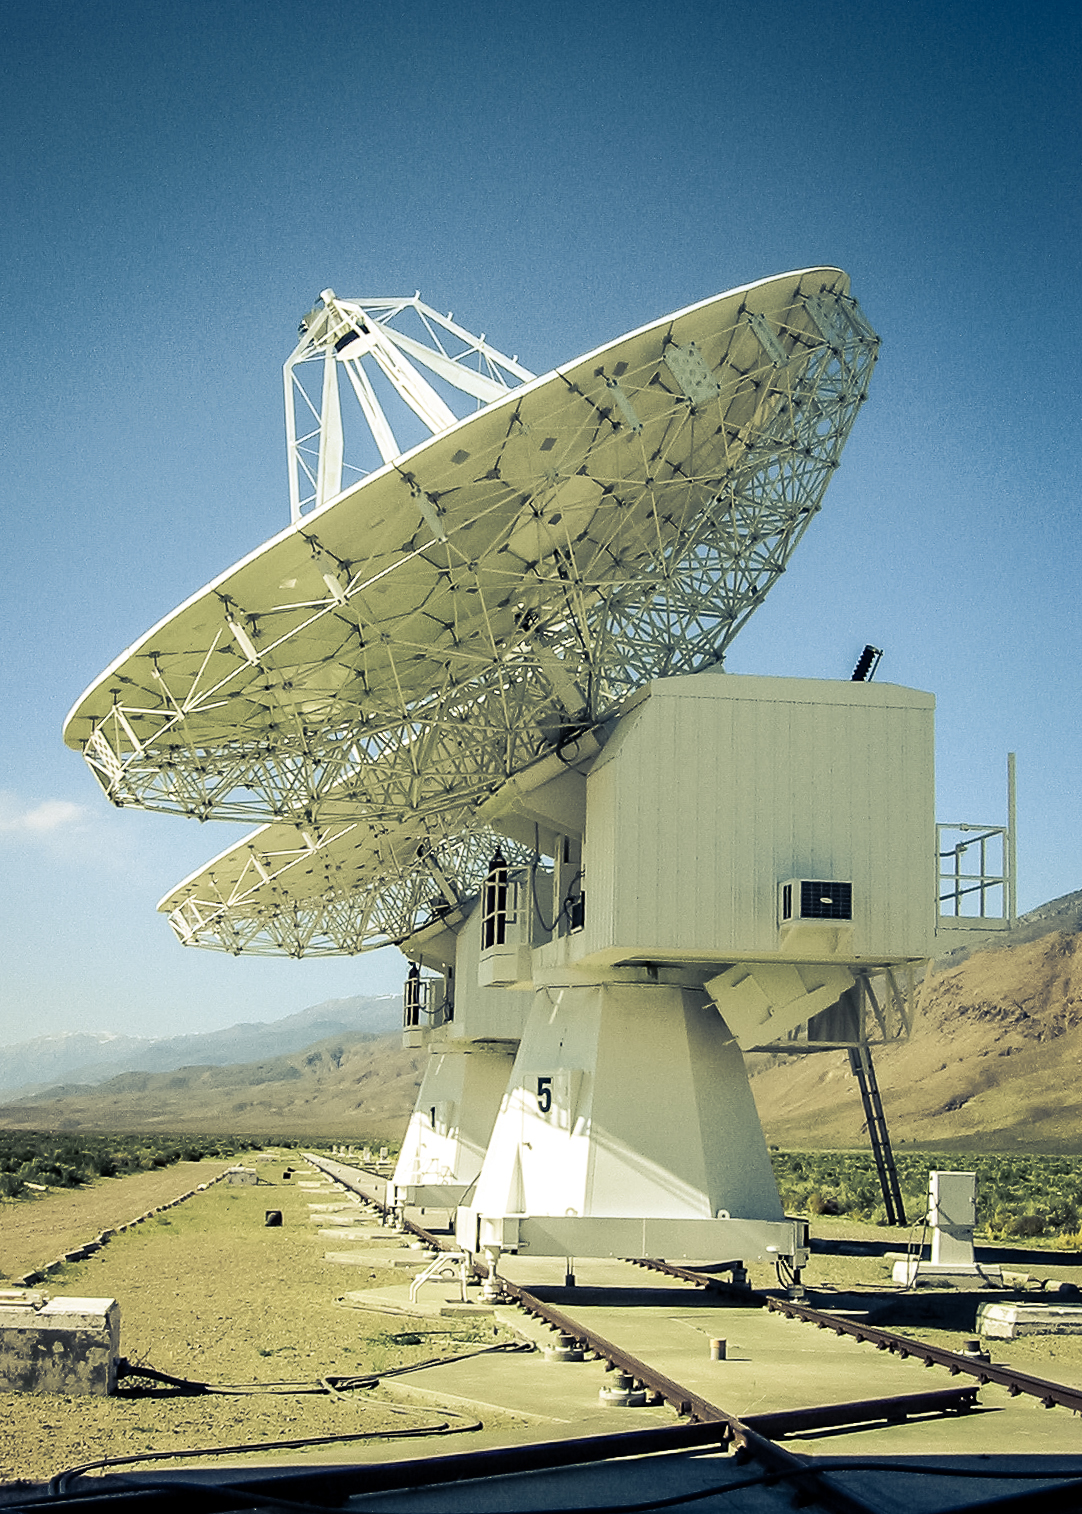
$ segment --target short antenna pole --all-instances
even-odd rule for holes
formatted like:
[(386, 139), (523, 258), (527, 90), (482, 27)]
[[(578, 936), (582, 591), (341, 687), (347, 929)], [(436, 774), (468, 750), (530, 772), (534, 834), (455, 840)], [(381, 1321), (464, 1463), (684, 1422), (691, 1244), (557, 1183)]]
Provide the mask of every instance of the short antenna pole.
[(1007, 829), (1007, 845), (1008, 913), (1009, 927), (1013, 929), (1017, 921), (1016, 908), (1016, 753), (1009, 752), (1007, 758), (1007, 794), (1008, 806)]

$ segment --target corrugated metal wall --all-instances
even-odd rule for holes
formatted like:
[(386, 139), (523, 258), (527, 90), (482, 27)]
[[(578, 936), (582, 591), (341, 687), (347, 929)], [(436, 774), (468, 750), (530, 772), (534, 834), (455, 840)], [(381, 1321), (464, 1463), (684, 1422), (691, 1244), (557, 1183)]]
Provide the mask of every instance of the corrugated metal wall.
[(934, 915), (934, 701), (931, 695), (896, 686), (703, 674), (657, 682), (604, 749), (588, 781), (586, 861), (587, 920), (575, 954), (617, 960), (620, 954), (659, 958), (771, 956), (778, 950), (777, 888), (787, 878), (839, 879), (853, 882), (853, 956), (874, 961), (920, 956), (931, 950)]

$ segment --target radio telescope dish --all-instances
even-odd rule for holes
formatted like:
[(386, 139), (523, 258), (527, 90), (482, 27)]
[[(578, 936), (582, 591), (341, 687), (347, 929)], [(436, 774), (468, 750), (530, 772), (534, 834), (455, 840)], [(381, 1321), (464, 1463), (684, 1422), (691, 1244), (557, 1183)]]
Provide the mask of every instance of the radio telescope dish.
[(478, 805), (509, 776), (574, 732), (595, 724), (646, 681), (721, 664), (727, 646), (783, 570), (820, 502), (867, 387), (879, 344), (838, 270), (820, 267), (753, 283), (663, 318), (488, 403), (308, 513), (196, 594), (117, 659), (78, 701), (64, 728), (113, 802), (192, 816), (327, 825), (362, 819), (376, 826), (420, 822), (429, 841), (466, 830)]
[(258, 829), (182, 881), (159, 902), (181, 944), (238, 954), (304, 956), (347, 955), (399, 944), (434, 922), (452, 918), (476, 896), (498, 846), (512, 867), (529, 867), (538, 860), (532, 851), (485, 828), (430, 844), (422, 821), (414, 820), (378, 833), (360, 822), (346, 822), (319, 829), (273, 823)]

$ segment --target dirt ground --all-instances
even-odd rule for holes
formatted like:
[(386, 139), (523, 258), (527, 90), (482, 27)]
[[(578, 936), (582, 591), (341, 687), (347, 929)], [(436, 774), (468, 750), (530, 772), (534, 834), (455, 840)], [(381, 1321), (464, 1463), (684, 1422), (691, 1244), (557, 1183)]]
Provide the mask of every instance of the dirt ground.
[[(924, 1279), (907, 1291), (890, 1283), (893, 1260), (921, 1238), (920, 1228), (877, 1227), (844, 1217), (816, 1216), (811, 1225), (819, 1245), (805, 1274), (809, 1300), (815, 1307), (859, 1309), (872, 1324), (955, 1350), (977, 1334), (976, 1312), (982, 1303), (1002, 1300), (1008, 1295), (990, 1289), (982, 1279)], [(1061, 1282), (1082, 1290), (1082, 1255), (1046, 1245), (977, 1243), (974, 1254), (983, 1267), (1001, 1267), (1018, 1280), (1010, 1297), (1016, 1302), (1076, 1306), (1082, 1304), (1082, 1295), (1061, 1295), (1055, 1290)], [(1037, 1335), (1011, 1340), (985, 1340), (992, 1359), (1043, 1379), (1082, 1388), (1082, 1335)]]
[(214, 1180), (232, 1163), (223, 1161), (179, 1162), (167, 1168), (115, 1178), (102, 1178), (84, 1188), (71, 1190), (55, 1189), (40, 1197), (0, 1205), (0, 1279), (4, 1285), (91, 1240), (107, 1228), (115, 1228), (160, 1205), (166, 1204), (201, 1184)]
[[(105, 1458), (139, 1457), (138, 1471), (154, 1469), (146, 1455), (197, 1448), (250, 1447), (256, 1460), (362, 1459), (387, 1442), (390, 1457), (472, 1448), (469, 1412), (392, 1400), (390, 1388), (345, 1388), (338, 1397), (314, 1391), (321, 1378), (363, 1375), (488, 1347), (507, 1336), (493, 1333), (492, 1317), (414, 1321), (349, 1307), (346, 1292), (403, 1283), (403, 1272), (376, 1265), (375, 1255), (387, 1247), (322, 1235), (309, 1205), (345, 1201), (342, 1192), (320, 1193), (283, 1180), (286, 1155), (257, 1162), (258, 1187), (217, 1185), (116, 1238), (85, 1262), (68, 1264), (43, 1285), (52, 1294), (118, 1298), (122, 1309), (121, 1351), (131, 1362), (235, 1392), (202, 1394), (125, 1378), (114, 1398), (0, 1394), (0, 1499), (17, 1479), (44, 1481), (64, 1469)], [(823, 1244), (805, 1274), (812, 1304), (866, 1311), (870, 1322), (957, 1347), (974, 1332), (976, 1308), (986, 1295), (979, 1286), (942, 1284), (901, 1294), (889, 1286), (889, 1248), (905, 1252), (908, 1233), (822, 1216), (813, 1225)], [(100, 1183), (86, 1192), (56, 1195), (2, 1210), (3, 1266), (15, 1276), (213, 1177), (225, 1163), (204, 1163)], [(992, 1358), (1053, 1380), (1082, 1385), (1082, 1339), (1077, 1336), (992, 1343)], [(1038, 1279), (1082, 1283), (1082, 1257), (1047, 1250), (981, 1246), (977, 1255)], [(337, 1445), (271, 1451), (276, 1441), (345, 1436)], [(374, 1252), (373, 1263), (345, 1266), (326, 1261), (324, 1252), (350, 1250), (363, 1260), (366, 1249)], [(484, 1412), (486, 1430), (510, 1430), (514, 1416)], [(264, 1226), (267, 1209), (283, 1211), (281, 1228)], [(764, 1269), (754, 1283), (769, 1287), (774, 1280)], [(316, 1174), (302, 1166), (297, 1178), (313, 1182)]]
[[(42, 1285), (51, 1294), (117, 1298), (121, 1306), (121, 1354), (132, 1362), (202, 1383), (243, 1385), (235, 1393), (204, 1395), (124, 1379), (115, 1397), (0, 1394), (0, 1482), (48, 1479), (64, 1468), (101, 1459), (199, 1447), (254, 1446), (309, 1437), (421, 1435), (439, 1426), (461, 1433), (469, 1416), (393, 1402), (379, 1390), (351, 1389), (336, 1397), (314, 1390), (322, 1377), (377, 1373), (398, 1364), (447, 1356), (495, 1343), (491, 1318), (432, 1322), (438, 1329), (407, 1333), (402, 1322), (340, 1304), (344, 1291), (402, 1283), (402, 1271), (329, 1263), (323, 1253), (336, 1247), (309, 1220), (309, 1202), (327, 1197), (282, 1181), (283, 1158), (260, 1165), (261, 1183), (248, 1188), (220, 1184), (112, 1240), (87, 1261), (67, 1265)], [(20, 1273), (93, 1235), (173, 1196), (214, 1175), (209, 1162), (99, 1185), (48, 1215), (53, 1199), (9, 1208), (4, 1212), (6, 1269)], [(265, 1212), (272, 1207), (284, 1213), (281, 1228), (265, 1227)], [(297, 1463), (308, 1453), (289, 1449), (280, 1455)], [(343, 1441), (346, 1458), (364, 1442)], [(454, 1435), (460, 1448), (470, 1435)]]

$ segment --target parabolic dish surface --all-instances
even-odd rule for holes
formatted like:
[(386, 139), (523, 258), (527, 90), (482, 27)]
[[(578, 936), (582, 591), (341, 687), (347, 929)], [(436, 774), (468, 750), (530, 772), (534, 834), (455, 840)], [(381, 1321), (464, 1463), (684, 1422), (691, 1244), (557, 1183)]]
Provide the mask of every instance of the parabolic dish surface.
[(176, 886), (159, 904), (181, 943), (235, 954), (303, 956), (346, 955), (401, 942), (476, 896), (497, 846), (512, 867), (530, 867), (539, 861), (533, 852), (483, 827), (430, 844), (423, 821), (415, 816), (404, 822), (374, 829), (363, 822), (341, 822), (317, 831), (276, 823), (259, 828)]
[(83, 753), (112, 801), (198, 817), (405, 828), (431, 844), (469, 829), (476, 806), (514, 772), (576, 731), (594, 724), (647, 681), (715, 664), (779, 575), (819, 504), (865, 392), (879, 344), (838, 270), (820, 267), (751, 284), (657, 321), (510, 393), (363, 480), (250, 554), (152, 629), (94, 683), (68, 716), (64, 738)]

